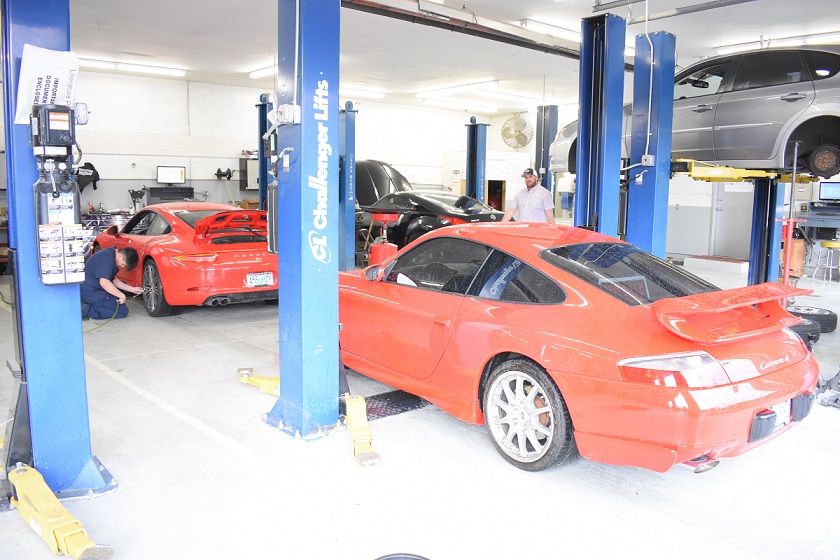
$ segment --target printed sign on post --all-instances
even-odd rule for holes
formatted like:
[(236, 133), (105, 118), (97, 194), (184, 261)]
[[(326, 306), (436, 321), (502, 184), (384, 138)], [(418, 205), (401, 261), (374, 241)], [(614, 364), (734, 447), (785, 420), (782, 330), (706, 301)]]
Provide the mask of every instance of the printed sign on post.
[(76, 81), (79, 68), (78, 56), (73, 52), (55, 51), (25, 44), (23, 49), (16, 110), (14, 124), (29, 124), (33, 104), (55, 104), (73, 107)]

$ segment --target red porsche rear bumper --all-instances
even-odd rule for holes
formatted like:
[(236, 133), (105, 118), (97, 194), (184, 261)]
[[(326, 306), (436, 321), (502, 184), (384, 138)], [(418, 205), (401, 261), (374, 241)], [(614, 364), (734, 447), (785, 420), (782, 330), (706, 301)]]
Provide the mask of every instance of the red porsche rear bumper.
[(804, 360), (768, 375), (729, 385), (700, 389), (654, 386), (565, 375), (562, 391), (571, 397), (567, 399), (575, 428), (575, 438), (581, 455), (596, 462), (641, 467), (662, 473), (679, 463), (697, 464), (718, 458), (737, 456), (773, 438), (786, 430), (809, 413), (819, 369), (811, 355)]

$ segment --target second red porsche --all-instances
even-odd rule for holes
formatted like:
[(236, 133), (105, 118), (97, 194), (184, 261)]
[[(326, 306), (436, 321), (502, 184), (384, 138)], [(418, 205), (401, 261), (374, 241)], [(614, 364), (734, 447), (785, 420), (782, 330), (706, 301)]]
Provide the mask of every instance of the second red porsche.
[(108, 247), (133, 247), (139, 254), (140, 265), (131, 271), (122, 271), (118, 277), (130, 285), (143, 287), (144, 305), (150, 316), (157, 317), (169, 315), (174, 306), (203, 305), (219, 306), (238, 302), (277, 299), (277, 257), (267, 251), (267, 223), (265, 211), (242, 209), (232, 205), (200, 202), (179, 202), (150, 205), (140, 210), (121, 230), (113, 225), (95, 238), (93, 250)]

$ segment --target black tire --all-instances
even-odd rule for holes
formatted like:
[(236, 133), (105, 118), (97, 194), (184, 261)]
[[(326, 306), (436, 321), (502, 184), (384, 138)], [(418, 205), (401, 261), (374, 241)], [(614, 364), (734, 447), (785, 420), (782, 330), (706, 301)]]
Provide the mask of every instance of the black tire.
[(164, 290), (158, 269), (153, 260), (148, 260), (144, 263), (142, 279), (144, 305), (148, 314), (153, 317), (162, 317), (170, 315), (172, 308), (167, 302), (164, 294)]
[(493, 369), (488, 379), (483, 401), (486, 425), (497, 450), (508, 462), (525, 471), (540, 471), (568, 461), (577, 455), (577, 450), (571, 418), (562, 396), (553, 382), (546, 373), (532, 362), (522, 359), (513, 359), (502, 363)]
[(820, 337), (820, 328), (818, 324), (808, 319), (803, 319), (801, 322), (789, 328), (802, 339), (809, 351), (813, 349), (813, 345), (817, 343)]
[(811, 171), (814, 175), (826, 178), (830, 178), (840, 173), (840, 150), (835, 146), (828, 144), (817, 146), (808, 156), (808, 164)]
[(821, 333), (830, 333), (837, 329), (837, 314), (827, 309), (805, 306), (788, 306), (787, 311), (792, 314), (814, 322), (818, 324)]

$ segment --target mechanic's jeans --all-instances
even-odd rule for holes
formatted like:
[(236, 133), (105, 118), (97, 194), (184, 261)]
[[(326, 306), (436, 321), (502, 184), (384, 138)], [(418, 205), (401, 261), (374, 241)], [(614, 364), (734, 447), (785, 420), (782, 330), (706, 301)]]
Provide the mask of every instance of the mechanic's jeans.
[(87, 316), (93, 319), (100, 319), (123, 318), (127, 316), (129, 311), (125, 304), (119, 304), (115, 297), (103, 291), (101, 295), (97, 294), (89, 294), (83, 298), (82, 307), (82, 315)]

